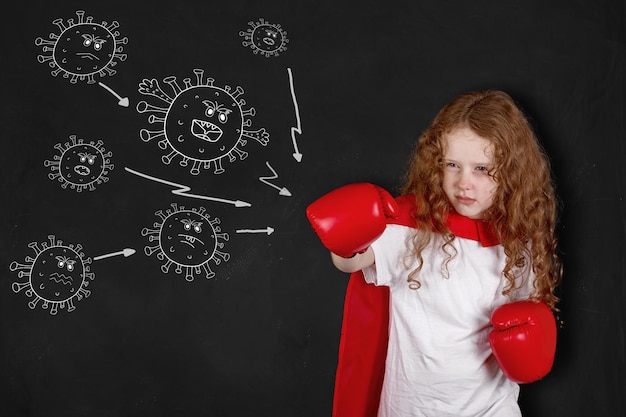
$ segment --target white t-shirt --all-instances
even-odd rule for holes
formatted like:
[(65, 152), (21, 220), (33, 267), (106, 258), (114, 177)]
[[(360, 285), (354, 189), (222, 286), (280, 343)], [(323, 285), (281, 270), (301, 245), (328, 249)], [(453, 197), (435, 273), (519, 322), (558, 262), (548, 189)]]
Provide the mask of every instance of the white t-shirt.
[(448, 276), (444, 275), (442, 267), (445, 255), (441, 249), (443, 238), (435, 234), (429, 246), (423, 252), (423, 266), (417, 278), (422, 286), (417, 290), (409, 289), (408, 274), (418, 266), (415, 257), (409, 257), (411, 245), (407, 243), (416, 230), (405, 226), (388, 225), (384, 233), (372, 246), (375, 256), (375, 264), (363, 270), (367, 282), (390, 287), (390, 318), (389, 341), (384, 380), (378, 417), (437, 416), (484, 416), (505, 417), (522, 416), (518, 404), (519, 386), (505, 377), (492, 354), (488, 339), (491, 329), (490, 318), (494, 309), (506, 303), (528, 298), (532, 290), (533, 274), (519, 270), (521, 288), (508, 297), (501, 295), (507, 282), (502, 273), (505, 263), (504, 249), (501, 245), (484, 247), (477, 241), (457, 237), (453, 243), (457, 252), (448, 265)]

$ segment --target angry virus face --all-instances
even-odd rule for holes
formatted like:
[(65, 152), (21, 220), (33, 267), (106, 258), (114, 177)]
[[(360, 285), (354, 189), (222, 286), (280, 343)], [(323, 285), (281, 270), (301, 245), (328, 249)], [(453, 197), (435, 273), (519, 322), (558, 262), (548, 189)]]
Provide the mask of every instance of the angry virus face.
[(173, 214), (167, 218), (162, 227), (160, 238), (160, 243), (164, 250), (167, 257), (178, 263), (193, 266), (198, 266), (210, 259), (216, 248), (217, 241), (213, 229), (206, 219), (196, 212), (190, 211), (180, 211)]
[(59, 28), (59, 33), (50, 33), (48, 40), (41, 37), (36, 38), (35, 45), (41, 47), (44, 54), (37, 56), (39, 63), (47, 63), (52, 69), (51, 75), (56, 76), (60, 74), (69, 79), (71, 83), (87, 80), (88, 85), (95, 83), (95, 75), (102, 77), (117, 73), (113, 68), (120, 61), (124, 61), (127, 56), (123, 52), (123, 47), (129, 40), (125, 37), (120, 39), (120, 33), (115, 29), (119, 27), (118, 21), (95, 23), (91, 16), (85, 16), (85, 11), (77, 11), (78, 22), (70, 18), (66, 22), (60, 18), (52, 21)]
[(200, 86), (193, 89), (185, 91), (178, 95), (172, 104), (165, 123), (167, 137), (173, 139), (169, 142), (179, 153), (196, 160), (214, 160), (233, 151), (240, 139), (243, 128), (243, 122), (242, 113), (237, 103), (229, 93), (215, 86)]
[(286, 51), (288, 42), (287, 33), (282, 29), (280, 24), (273, 24), (268, 22), (261, 18), (258, 22), (249, 22), (250, 28), (245, 31), (240, 31), (239, 35), (244, 37), (243, 45), (252, 49), (254, 54), (264, 55), (266, 57), (277, 56), (282, 52)]
[(157, 129), (141, 129), (140, 136), (144, 142), (157, 141), (159, 147), (167, 153), (162, 156), (162, 163), (169, 164), (175, 159), (180, 158), (179, 165), (185, 167), (191, 164), (190, 174), (197, 175), (204, 169), (213, 168), (213, 173), (220, 174), (224, 172), (223, 161), (233, 162), (247, 158), (248, 154), (243, 148), (251, 138), (265, 147), (269, 141), (269, 135), (264, 128), (257, 130), (251, 130), (252, 118), (255, 114), (255, 108), (244, 108), (246, 102), (243, 98), (244, 90), (239, 86), (233, 89), (229, 86), (219, 87), (214, 84), (214, 78), (205, 78), (203, 69), (194, 69), (195, 81), (190, 78), (183, 79), (184, 87), (177, 81), (175, 76), (164, 77), (163, 81), (170, 87), (163, 89), (156, 79), (143, 79), (139, 86), (139, 93), (159, 99), (162, 104), (156, 105), (141, 100), (137, 105), (137, 112), (142, 113), (149, 113), (148, 122), (157, 126)]
[(71, 298), (82, 285), (83, 281), (84, 268), (79, 255), (68, 247), (55, 247), (44, 250), (39, 256), (39, 260), (33, 266), (31, 273), (31, 285), (35, 294), (43, 299), (55, 302), (61, 302)]
[(22, 281), (14, 282), (12, 286), (13, 291), (17, 293), (25, 289), (25, 294), (32, 299), (27, 305), (33, 310), (41, 301), (43, 309), (49, 309), (51, 315), (56, 315), (59, 308), (66, 308), (69, 313), (75, 310), (74, 301), (88, 297), (91, 293), (87, 288), (89, 281), (94, 280), (94, 274), (90, 272), (91, 258), (87, 258), (82, 251), (82, 245), (63, 245), (62, 241), (56, 239), (54, 235), (48, 236), (49, 241), (41, 243), (33, 242), (28, 245), (35, 253), (35, 257), (26, 256), (26, 263), (22, 264), (15, 261), (10, 264), (10, 271), (18, 271), (18, 278)]
[(44, 166), (50, 167), (51, 171), (48, 176), (52, 180), (58, 180), (61, 184), (61, 188), (70, 188), (80, 192), (86, 189), (94, 191), (97, 185), (108, 181), (107, 175), (114, 167), (110, 159), (112, 155), (110, 151), (106, 152), (102, 141), (85, 143), (82, 139), (78, 139), (75, 135), (70, 135), (70, 142), (56, 144), (55, 147), (59, 152), (52, 161), (48, 160), (44, 161)]
[(161, 220), (154, 223), (155, 229), (143, 228), (142, 236), (147, 236), (149, 242), (158, 242), (158, 246), (146, 246), (143, 251), (149, 256), (156, 252), (159, 260), (165, 261), (161, 268), (164, 273), (168, 273), (171, 266), (175, 264), (178, 275), (185, 271), (186, 281), (193, 281), (195, 276), (203, 271), (207, 279), (215, 276), (209, 265), (210, 260), (217, 265), (230, 259), (230, 255), (222, 251), (224, 245), (223, 241), (228, 241), (230, 236), (226, 233), (221, 233), (220, 218), (210, 218), (203, 207), (187, 209), (172, 202), (171, 207), (164, 212), (160, 210), (155, 213)]

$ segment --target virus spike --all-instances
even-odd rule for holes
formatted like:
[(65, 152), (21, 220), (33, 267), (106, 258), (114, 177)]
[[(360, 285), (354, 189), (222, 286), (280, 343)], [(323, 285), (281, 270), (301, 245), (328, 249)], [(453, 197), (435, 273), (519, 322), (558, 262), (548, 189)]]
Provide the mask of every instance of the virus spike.
[(140, 134), (141, 139), (145, 142), (149, 142), (154, 139), (157, 138), (157, 139), (165, 136), (165, 135), (164, 131), (152, 131), (145, 129), (141, 129)]
[(85, 12), (86, 11), (81, 10), (77, 10), (76, 13), (78, 17), (78, 23), (81, 24), (84, 22)]
[(229, 241), (229, 237), (228, 233), (219, 233), (221, 234), (216, 234), (216, 237), (220, 239), (222, 239), (226, 241)]
[(62, 18), (58, 18), (54, 20), (53, 21), (52, 23), (56, 25), (60, 30), (60, 32), (62, 32), (66, 30), (67, 28), (64, 23)]
[[(156, 246), (148, 246), (144, 247), (144, 252), (147, 256), (151, 256), (154, 253), (159, 250), (159, 246), (158, 245)], [(150, 241), (152, 241), (151, 239)]]
[[(191, 174), (194, 175), (199, 175), (200, 171), (201, 161), (194, 160), (193, 165), (193, 166), (190, 171)], [(182, 165), (182, 162), (181, 163)]]
[[(36, 297), (28, 303), (28, 305), (30, 308), (34, 310), (36, 307), (39, 301), (43, 299), (38, 296), (34, 296)], [(47, 303), (44, 303), (43, 307), (46, 308), (47, 308)]]
[(177, 96), (182, 92), (182, 90), (178, 84), (175, 76), (168, 76), (163, 79), (163, 81), (169, 85), (175, 93), (176, 97)]
[(206, 279), (210, 279), (214, 277), (215, 276), (215, 272), (212, 271), (209, 265), (205, 263), (205, 264), (201, 265), (204, 270)]
[[(236, 147), (234, 147), (231, 152), (236, 153), (240, 160), (243, 160), (247, 158), (248, 156), (248, 152), (242, 150)], [(233, 158), (234, 160), (234, 157)]]
[(29, 282), (21, 283), (14, 282), (12, 285), (12, 291), (13, 289), (14, 293), (18, 293), (24, 289), (30, 287), (30, 283)]
[[(194, 269), (192, 268), (186, 268), (185, 271), (185, 277), (186, 281), (191, 282), (194, 280)], [(178, 270), (177, 271), (178, 273)]]
[(203, 85), (203, 80), (204, 70), (202, 69), (194, 69), (193, 71), (196, 76), (197, 83), (195, 84), (199, 86), (202, 85)]
[(214, 160), (215, 167), (214, 170), (214, 174), (220, 174), (224, 172), (225, 172), (225, 170), (222, 166), (222, 161), (221, 159), (218, 159)]
[(168, 109), (166, 108), (155, 106), (150, 104), (145, 101), (141, 101), (136, 105), (136, 110), (140, 113), (151, 112), (155, 112), (159, 113), (166, 114)]
[(173, 159), (177, 155), (177, 151), (173, 150), (167, 155), (162, 156), (162, 162), (167, 165), (169, 165)]

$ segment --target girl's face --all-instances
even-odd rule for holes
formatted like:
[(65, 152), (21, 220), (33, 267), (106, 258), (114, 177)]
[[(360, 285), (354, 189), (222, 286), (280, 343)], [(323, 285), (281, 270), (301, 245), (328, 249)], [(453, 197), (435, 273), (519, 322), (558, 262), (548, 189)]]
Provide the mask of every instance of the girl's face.
[(488, 140), (479, 136), (469, 128), (464, 127), (456, 129), (444, 136), (445, 147), (446, 151), (443, 158), (443, 190), (455, 210), (460, 214), (473, 219), (483, 219), (485, 211), (492, 206), (497, 184), (489, 173), (494, 167), (492, 146)]

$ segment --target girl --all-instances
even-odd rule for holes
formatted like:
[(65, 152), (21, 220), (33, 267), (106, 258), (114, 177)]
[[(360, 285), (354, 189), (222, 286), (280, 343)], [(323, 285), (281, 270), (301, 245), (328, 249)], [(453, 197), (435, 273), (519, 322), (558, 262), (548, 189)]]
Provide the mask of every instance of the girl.
[[(554, 291), (561, 278), (561, 266), (555, 245), (556, 200), (547, 159), (522, 112), (507, 94), (498, 90), (463, 94), (445, 106), (418, 140), (401, 197), (394, 200), (387, 192), (370, 184), (351, 184), (325, 195), (307, 208), (307, 215), (319, 237), (331, 252), (333, 264), (342, 271), (354, 273), (348, 291), (336, 385), (334, 413), (337, 417), (370, 415), (377, 408), (377, 416), (520, 416), (518, 383), (532, 382), (544, 376), (552, 368), (557, 332), (552, 312), (557, 301)], [(385, 335), (386, 351), (360, 335), (355, 337), (349, 323), (373, 312), (390, 318), (378, 321), (379, 331)], [(365, 282), (388, 288), (389, 308), (380, 300), (367, 307), (351, 299), (376, 287), (352, 282), (365, 278)], [(377, 372), (374, 364), (355, 364), (350, 357), (368, 350), (379, 349), (360, 362), (385, 358), (384, 370)], [(344, 362), (353, 370), (369, 366), (368, 383), (358, 382), (364, 377), (346, 375)], [(375, 400), (374, 407), (358, 405), (354, 399)], [(351, 327), (371, 332), (362, 322)], [(383, 373), (382, 391), (374, 380)], [(360, 383), (359, 393), (349, 392)]]

